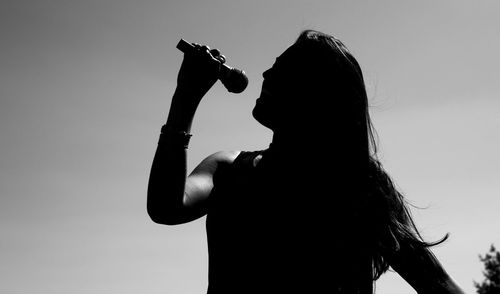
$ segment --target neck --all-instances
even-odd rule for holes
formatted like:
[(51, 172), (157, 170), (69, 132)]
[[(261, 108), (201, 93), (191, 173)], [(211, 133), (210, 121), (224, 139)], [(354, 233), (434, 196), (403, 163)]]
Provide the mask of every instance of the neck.
[(280, 132), (274, 131), (272, 141), (269, 147), (270, 154), (277, 158), (300, 154), (317, 155), (327, 150), (330, 154), (342, 154), (346, 156), (363, 156), (369, 152), (363, 148), (368, 148), (367, 142), (365, 142), (357, 137), (353, 137), (351, 133), (343, 133), (339, 130), (325, 133), (325, 132), (306, 130), (301, 129), (294, 132)]
[(316, 153), (312, 152), (313, 147), (317, 148), (317, 144), (309, 139), (304, 138), (303, 132), (297, 132), (297, 134), (288, 134), (281, 132), (274, 132), (273, 137), (268, 149), (263, 153), (262, 162), (258, 164), (263, 167), (268, 168), (274, 173), (278, 170), (278, 174), (286, 170), (286, 175), (290, 175), (289, 173), (295, 170), (294, 174), (299, 170), (304, 170), (304, 167), (313, 162), (310, 156)]
[(286, 157), (290, 155), (295, 154), (307, 152), (311, 152), (316, 151), (323, 140), (322, 135), (311, 132), (301, 131), (294, 132), (274, 132), (271, 144), (270, 143), (269, 149), (273, 155), (280, 156), (282, 155)]

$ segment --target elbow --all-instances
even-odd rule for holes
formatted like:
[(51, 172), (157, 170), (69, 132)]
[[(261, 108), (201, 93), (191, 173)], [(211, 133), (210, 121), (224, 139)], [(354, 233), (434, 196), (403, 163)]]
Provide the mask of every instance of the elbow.
[(171, 195), (179, 195), (173, 191), (167, 191), (158, 189), (157, 185), (152, 185), (150, 181), (147, 192), (147, 212), (149, 216), (152, 221), (158, 224), (165, 225), (177, 225), (183, 223), (182, 219), (183, 207), (183, 200), (175, 201), (171, 201), (174, 199), (182, 199), (182, 197), (174, 197)]
[(160, 214), (154, 209), (152, 209), (148, 204), (147, 211), (147, 212), (150, 218), (154, 223), (164, 225), (169, 225), (170, 222), (165, 217)]
[(174, 214), (170, 213), (164, 211), (160, 212), (156, 209), (153, 209), (148, 206), (148, 207), (147, 211), (150, 218), (154, 223), (162, 225), (177, 225), (182, 223)]
[(174, 208), (167, 205), (160, 205), (156, 204), (149, 200), (148, 199), (147, 206), (147, 212), (150, 218), (154, 223), (164, 225), (177, 225), (183, 223), (181, 220), (179, 210)]

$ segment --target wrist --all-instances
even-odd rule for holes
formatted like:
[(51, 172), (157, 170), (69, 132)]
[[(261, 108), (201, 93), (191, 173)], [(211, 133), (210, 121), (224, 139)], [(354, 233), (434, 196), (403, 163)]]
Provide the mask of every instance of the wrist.
[(169, 130), (180, 132), (184, 132), (189, 133), (191, 130), (192, 120), (193, 116), (183, 116), (182, 114), (170, 112), (165, 127)]
[(159, 145), (163, 145), (167, 142), (168, 142), (170, 146), (178, 146), (184, 148), (182, 149), (187, 149), (189, 144), (190, 139), (192, 135), (189, 133), (185, 131), (180, 131), (166, 124), (162, 126), (160, 136), (158, 143)]
[(199, 86), (191, 85), (185, 84), (187, 85), (178, 84), (176, 88), (174, 93), (174, 97), (180, 97), (183, 101), (187, 102), (191, 102), (195, 104), (198, 104), (206, 93), (208, 92), (204, 90)]
[(180, 131), (190, 132), (193, 119), (198, 106), (199, 104), (187, 103), (188, 98), (179, 94), (174, 94), (171, 105), (168, 115), (167, 124), (169, 128), (174, 129)]

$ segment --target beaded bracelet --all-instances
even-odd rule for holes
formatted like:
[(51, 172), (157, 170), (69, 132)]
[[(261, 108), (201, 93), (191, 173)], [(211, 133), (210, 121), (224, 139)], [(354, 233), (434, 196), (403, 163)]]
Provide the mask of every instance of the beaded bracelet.
[(185, 149), (188, 149), (189, 142), (192, 135), (184, 131), (180, 131), (174, 130), (168, 127), (166, 126), (168, 125), (163, 125), (161, 129), (161, 132), (158, 144), (162, 144), (163, 142), (168, 141), (172, 144), (177, 144), (181, 146)]

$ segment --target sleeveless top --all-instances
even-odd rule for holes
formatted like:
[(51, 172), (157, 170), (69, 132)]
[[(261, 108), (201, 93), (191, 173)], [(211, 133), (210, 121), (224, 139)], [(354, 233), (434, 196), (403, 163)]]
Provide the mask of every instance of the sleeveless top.
[[(208, 248), (209, 274), (208, 294), (271, 293), (371, 293), (371, 272), (367, 272), (364, 280), (365, 286), (354, 285), (356, 289), (362, 288), (366, 290), (342, 290), (345, 284), (361, 283), (352, 277), (359, 268), (354, 260), (360, 259), (355, 256), (348, 256), (360, 250), (350, 245), (345, 247), (344, 232), (332, 208), (334, 201), (325, 195), (315, 195), (317, 191), (324, 190), (320, 182), (318, 188), (302, 186), (302, 178), (306, 173), (293, 171), (293, 165), (283, 168), (266, 161), (266, 151), (240, 152), (233, 163), (219, 167), (214, 175), (214, 186), (210, 197), (206, 223)], [(353, 268), (352, 263), (356, 265), (350, 275), (346, 274), (346, 266)], [(254, 164), (255, 158), (260, 155), (264, 155), (258, 165)]]

